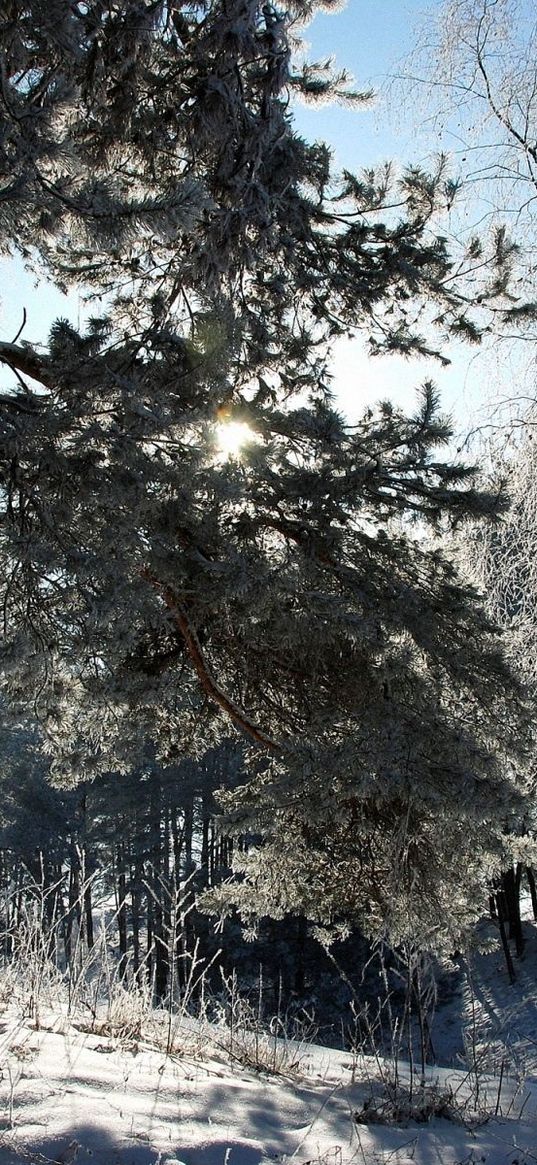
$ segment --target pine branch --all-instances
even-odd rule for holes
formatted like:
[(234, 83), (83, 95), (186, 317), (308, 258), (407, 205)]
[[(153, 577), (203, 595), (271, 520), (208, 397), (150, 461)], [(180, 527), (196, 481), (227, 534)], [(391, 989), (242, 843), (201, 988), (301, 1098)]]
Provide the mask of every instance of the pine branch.
[(7, 342), (0, 342), (0, 362), (5, 364), (13, 370), (41, 383), (44, 387), (52, 389), (54, 385), (46, 362), (42, 359), (30, 347), (23, 347)]
[(281, 753), (284, 748), (261, 730), (222, 690), (212, 675), (204, 655), (196, 633), (170, 587), (163, 584), (148, 570), (144, 568), (142, 575), (162, 597), (166, 606), (183, 638), (189, 655), (204, 691), (245, 734), (270, 751)]

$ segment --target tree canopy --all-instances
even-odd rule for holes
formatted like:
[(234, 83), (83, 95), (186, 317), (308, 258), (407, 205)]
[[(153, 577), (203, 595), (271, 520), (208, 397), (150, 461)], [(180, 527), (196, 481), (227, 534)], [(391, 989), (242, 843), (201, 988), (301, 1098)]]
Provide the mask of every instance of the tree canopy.
[[(292, 93), (365, 100), (324, 66), (295, 66), (292, 50), (298, 28), (318, 6), (217, 0), (193, 5), (152, 0), (11, 2), (2, 5), (2, 133), (1, 245), (62, 285), (83, 287), (95, 310), (84, 331), (58, 320), (43, 350), (17, 336), (0, 350), (14, 382), (0, 397), (4, 676), (9, 699), (34, 708), (58, 781), (130, 769), (149, 738), (163, 759), (201, 755), (234, 729), (249, 744), (249, 781), (229, 809), (236, 829), (262, 838), (230, 894), (248, 912), (303, 911), (323, 924), (358, 916), (399, 938), (418, 929), (428, 942), (457, 931), (480, 905), (486, 882), (523, 826), (525, 797), (504, 757), (524, 745), (518, 694), (475, 591), (460, 580), (440, 544), (445, 525), (493, 510), (493, 498), (472, 488), (471, 471), (440, 456), (450, 432), (429, 382), (408, 418), (384, 402), (351, 429), (337, 412), (330, 391), (330, 339), (364, 329), (373, 349), (431, 354), (449, 333), (478, 336), (481, 321), (435, 226), (438, 206), (453, 194), (441, 163), (433, 176), (414, 168), (391, 182), (389, 172), (335, 175), (327, 146), (307, 144), (295, 133), (288, 106)], [(500, 231), (478, 300), (502, 303), (510, 254)], [(218, 433), (229, 424), (245, 425), (243, 450), (226, 457)], [(484, 265), (476, 247), (466, 255), (465, 274)]]

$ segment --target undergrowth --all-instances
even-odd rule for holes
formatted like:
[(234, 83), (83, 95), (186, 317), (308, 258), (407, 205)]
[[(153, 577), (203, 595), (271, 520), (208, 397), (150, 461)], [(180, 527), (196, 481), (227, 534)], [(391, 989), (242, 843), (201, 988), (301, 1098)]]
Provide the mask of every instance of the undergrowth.
[[(302, 1009), (290, 1015), (280, 1004), (272, 1015), (268, 1011), (262, 973), (252, 991), (241, 990), (236, 973), (218, 968), (219, 951), (209, 963), (200, 956), (197, 943), (189, 953), (180, 948), (177, 921), (190, 894), (184, 885), (179, 888), (169, 913), (171, 921), (167, 955), (171, 971), (167, 996), (155, 1004), (155, 985), (149, 957), (135, 969), (119, 957), (112, 940), (117, 921), (112, 911), (89, 948), (80, 927), (72, 936), (69, 961), (62, 965), (57, 953), (66, 918), (52, 916), (47, 896), (36, 883), (3, 939), (4, 958), (0, 970), (0, 1009), (14, 1008), (37, 1029), (52, 1023), (57, 1031), (73, 1026), (101, 1037), (103, 1050), (153, 1048), (169, 1057), (222, 1058), (232, 1067), (279, 1076), (306, 1075), (308, 1050), (318, 1036), (313, 1010)], [(468, 1071), (456, 1086), (439, 1082), (427, 1062), (428, 1044), (435, 994), (430, 975), (421, 955), (410, 950), (399, 976), (408, 989), (402, 1012), (394, 1013), (386, 968), (381, 961), (381, 982), (384, 990), (375, 1009), (355, 997), (351, 1005), (345, 1040), (349, 1053), (350, 1083), (361, 1086), (363, 1099), (351, 1115), (355, 1127), (370, 1124), (406, 1125), (412, 1122), (423, 1123), (439, 1117), (470, 1126), (502, 1113), (502, 1092), (509, 1074), (503, 1060), (497, 1079), (487, 1078), (486, 1087), (481, 1069), (482, 1051), (475, 1041), (468, 1046)], [(14, 1049), (8, 1049), (0, 1066), (13, 1082), (10, 1113), (20, 1068)], [(417, 1032), (418, 1053), (413, 1044)]]

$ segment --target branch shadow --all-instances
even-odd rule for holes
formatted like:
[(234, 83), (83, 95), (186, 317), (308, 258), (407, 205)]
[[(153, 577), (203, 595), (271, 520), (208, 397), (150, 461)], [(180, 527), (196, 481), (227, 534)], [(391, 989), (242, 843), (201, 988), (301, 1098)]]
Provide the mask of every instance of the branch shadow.
[(44, 1136), (40, 1135), (27, 1139), (4, 1133), (0, 1134), (0, 1165), (91, 1165), (130, 1165), (259, 1165), (264, 1155), (262, 1151), (245, 1142), (216, 1140), (205, 1145), (191, 1146), (170, 1145), (169, 1149), (162, 1151), (140, 1138), (134, 1138), (127, 1143), (124, 1138), (115, 1138), (107, 1130), (89, 1124), (76, 1126), (62, 1135)]

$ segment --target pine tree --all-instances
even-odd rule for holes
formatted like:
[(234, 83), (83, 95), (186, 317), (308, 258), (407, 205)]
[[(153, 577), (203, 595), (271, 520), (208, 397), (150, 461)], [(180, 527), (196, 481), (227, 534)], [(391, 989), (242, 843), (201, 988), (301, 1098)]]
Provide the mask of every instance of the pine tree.
[[(200, 756), (234, 729), (251, 744), (248, 788), (232, 802), (238, 830), (260, 833), (266, 846), (248, 857), (250, 877), (233, 890), (246, 911), (302, 911), (323, 923), (365, 915), (372, 929), (389, 926), (395, 938), (418, 929), (429, 939), (460, 926), (478, 906), (487, 880), (506, 857), (505, 814), (521, 820), (525, 796), (514, 788), (502, 756), (521, 739), (517, 697), (487, 618), (440, 548), (419, 538), (426, 525), (441, 536), (445, 524), (490, 509), (491, 498), (472, 489), (470, 471), (436, 456), (450, 436), (431, 385), (424, 386), (416, 416), (406, 417), (385, 403), (350, 429), (336, 411), (330, 394), (329, 345), (332, 337), (365, 329), (373, 350), (432, 353), (445, 333), (476, 335), (479, 324), (451, 268), (446, 242), (434, 230), (438, 206), (450, 189), (441, 163), (432, 177), (414, 169), (392, 183), (388, 172), (334, 175), (327, 147), (307, 144), (294, 132), (288, 109), (289, 95), (334, 96), (359, 103), (346, 78), (312, 66), (297, 69), (290, 49), (297, 29), (317, 4), (260, 5), (254, 0), (189, 4), (120, 0), (110, 4), (10, 0), (2, 9), (5, 131), (2, 164), (12, 177), (2, 192), (0, 229), (4, 243), (62, 284), (80, 285), (98, 306), (84, 333), (58, 320), (44, 352), (20, 339), (0, 345), (0, 358), (13, 371), (13, 388), (0, 398), (5, 684), (12, 701), (32, 702), (53, 758), (56, 780), (72, 781), (130, 769), (149, 738), (163, 760)], [(495, 267), (480, 297), (502, 296), (509, 248), (497, 245)], [(226, 457), (218, 443), (220, 429), (239, 424), (248, 438), (240, 455)], [(436, 325), (421, 335), (420, 316)]]

